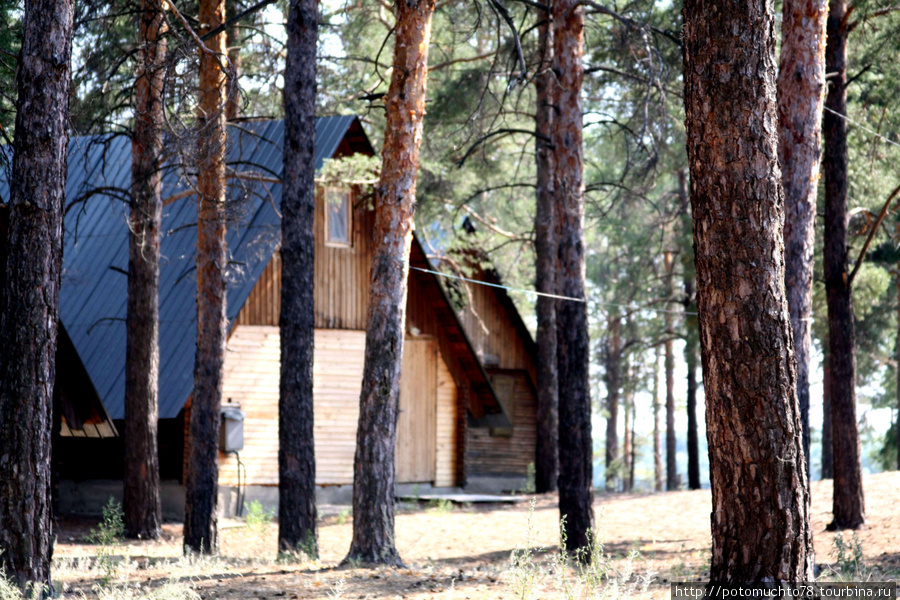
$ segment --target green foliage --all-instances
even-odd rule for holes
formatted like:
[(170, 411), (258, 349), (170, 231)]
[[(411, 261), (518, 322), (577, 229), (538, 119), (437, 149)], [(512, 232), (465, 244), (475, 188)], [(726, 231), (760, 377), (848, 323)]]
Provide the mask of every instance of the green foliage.
[(898, 456), (897, 424), (896, 420), (892, 420), (890, 427), (884, 435), (881, 446), (875, 451), (873, 457), (880, 468), (885, 471), (897, 470), (898, 464)]
[(97, 565), (101, 572), (100, 581), (102, 586), (108, 586), (117, 576), (121, 560), (122, 559), (114, 554), (124, 536), (123, 512), (120, 504), (111, 497), (102, 510), (102, 518), (97, 528), (90, 531), (89, 540), (99, 546), (97, 554)]
[(837, 569), (842, 576), (856, 580), (864, 580), (868, 571), (864, 561), (864, 555), (862, 545), (855, 531), (850, 540), (845, 541), (843, 534), (839, 533), (835, 534), (833, 541), (835, 561)]
[(348, 517), (352, 515), (352, 510), (348, 508), (343, 508), (337, 516), (337, 522), (339, 525), (343, 525), (348, 521)]
[(8, 143), (13, 139), (15, 116), (15, 104), (17, 96), (16, 82), (15, 78), (17, 61), (14, 57), (19, 52), (21, 45), (21, 16), (23, 8), (20, 0), (0, 0), (0, 50), (5, 51), (0, 53), (0, 146)]
[(312, 531), (308, 531), (304, 541), (298, 542), (293, 551), (279, 551), (276, 562), (284, 564), (301, 563), (305, 563), (315, 560), (318, 556), (317, 543), (315, 535)]
[(91, 542), (103, 546), (111, 546), (119, 543), (124, 538), (124, 529), (123, 512), (120, 504), (114, 498), (110, 498), (102, 510), (102, 517), (97, 529), (92, 529), (89, 537)]
[(448, 513), (453, 511), (454, 507), (453, 502), (448, 499), (434, 498), (429, 501), (429, 508), (433, 511), (441, 513)]
[(534, 462), (529, 462), (527, 467), (525, 488), (523, 491), (527, 494), (531, 494), (535, 493), (536, 487), (536, 467)]
[(337, 186), (360, 185), (364, 193), (369, 193), (377, 183), (380, 175), (381, 161), (380, 156), (370, 156), (357, 153), (352, 155), (334, 159), (327, 159), (317, 176), (316, 181), (324, 186)]
[(248, 527), (254, 530), (261, 535), (264, 535), (267, 531), (274, 518), (274, 511), (266, 511), (260, 501), (253, 500), (246, 506), (247, 514), (246, 512), (245, 522)]

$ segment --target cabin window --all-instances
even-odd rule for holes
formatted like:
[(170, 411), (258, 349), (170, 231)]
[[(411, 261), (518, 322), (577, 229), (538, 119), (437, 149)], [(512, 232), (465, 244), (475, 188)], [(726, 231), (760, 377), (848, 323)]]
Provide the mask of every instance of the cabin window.
[(329, 188), (325, 190), (325, 241), (328, 246), (351, 247), (351, 225), (350, 194), (348, 190)]

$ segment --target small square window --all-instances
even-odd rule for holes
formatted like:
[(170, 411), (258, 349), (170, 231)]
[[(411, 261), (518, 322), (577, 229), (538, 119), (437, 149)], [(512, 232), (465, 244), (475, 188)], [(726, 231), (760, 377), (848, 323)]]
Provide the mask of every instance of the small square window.
[(351, 223), (350, 196), (349, 191), (330, 188), (325, 190), (325, 241), (327, 245), (346, 247), (351, 247)]

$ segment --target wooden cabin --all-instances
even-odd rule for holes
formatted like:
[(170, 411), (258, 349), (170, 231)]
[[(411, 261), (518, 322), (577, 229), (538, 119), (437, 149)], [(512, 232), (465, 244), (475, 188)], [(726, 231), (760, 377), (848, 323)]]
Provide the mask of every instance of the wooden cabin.
[[(466, 296), (469, 303), (460, 310), (460, 318), (473, 346), (488, 374), (498, 399), (511, 422), (509, 427), (470, 427), (466, 433), (466, 461), (467, 487), (472, 490), (523, 489), (523, 481), (533, 474), (537, 431), (537, 380), (535, 343), (512, 300), (504, 288), (469, 284)], [(459, 262), (468, 264), (474, 269), (471, 278), (498, 286), (504, 284), (497, 270), (483, 266), (491, 264), (487, 256), (473, 250), (475, 261), (462, 258)], [(463, 229), (471, 230), (473, 224), (466, 222)]]
[[(415, 271), (410, 273), (403, 358), (396, 457), (397, 483), (461, 488), (465, 481), (465, 435), (470, 405), (474, 421), (504, 425), (509, 423), (462, 325), (434, 275)], [(365, 349), (365, 323), (371, 255), (372, 212), (359, 202), (353, 216), (353, 246), (329, 246), (325, 234), (324, 202), (318, 202), (316, 216), (316, 319), (314, 369), (314, 406), (317, 483), (324, 486), (352, 484), (357, 422)], [(242, 485), (275, 486), (278, 482), (278, 451), (277, 418), (280, 353), (278, 319), (280, 307), (280, 257), (276, 252), (238, 316), (227, 345), (224, 400), (244, 411), (244, 448), (239, 455), (220, 455), (220, 485), (239, 484), (239, 460), (245, 470), (240, 474)], [(415, 242), (410, 263), (421, 268), (430, 268), (420, 245)]]
[[(533, 343), (508, 297), (490, 288), (475, 289), (474, 301), (487, 329), (475, 324), (466, 308), (453, 305), (439, 276), (420, 270), (410, 271), (396, 457), (398, 484), (460, 488), (476, 482), (479, 489), (522, 489), (534, 452), (535, 428)], [(227, 157), (233, 171), (229, 200), (227, 317), (229, 325), (222, 406), (243, 411), (243, 446), (237, 453), (219, 454), (220, 507), (230, 512), (240, 509), (233, 501), (241, 490), (247, 499), (277, 500), (280, 273), (280, 182), (283, 122), (270, 120), (231, 129)], [(105, 494), (121, 489), (124, 403), (127, 231), (124, 207), (108, 190), (127, 190), (130, 182), (130, 148), (125, 138), (74, 138), (70, 151), (67, 196), (80, 201), (67, 213), (60, 314), (95, 395), (101, 401), (113, 435), (87, 443), (64, 415), (60, 427), (67, 451), (61, 474), (74, 505), (60, 508), (87, 513), (105, 503)], [(318, 186), (316, 212), (314, 403), (317, 483), (325, 488), (352, 484), (359, 397), (362, 377), (374, 217), (370, 204), (357, 188)], [(185, 197), (166, 206), (161, 244), (159, 438), (165, 514), (180, 519), (183, 505), (183, 479), (192, 386), (195, 339), (195, 206), (175, 164), (163, 173), (164, 197)], [(316, 169), (327, 159), (374, 151), (356, 117), (317, 118)], [(410, 264), (424, 270), (433, 269), (420, 244), (414, 240)], [(93, 495), (86, 492), (92, 484), (100, 491)]]

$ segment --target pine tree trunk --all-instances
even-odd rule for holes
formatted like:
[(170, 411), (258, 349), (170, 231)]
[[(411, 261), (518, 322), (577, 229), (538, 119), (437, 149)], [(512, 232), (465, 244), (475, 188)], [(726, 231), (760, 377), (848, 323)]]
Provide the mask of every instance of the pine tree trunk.
[(10, 581), (21, 587), (33, 585), (38, 598), (49, 597), (51, 548), (51, 432), (57, 332), (68, 141), (68, 107), (73, 17), (73, 4), (64, 0), (28, 0), (22, 16), (23, 37), (17, 76), (18, 92), (12, 173), (10, 184), (8, 250), (0, 309), (0, 433), (0, 569)]
[(290, 552), (299, 549), (317, 557), (317, 549), (313, 392), (314, 333), (315, 322), (314, 299), (315, 130), (317, 13), (317, 0), (292, 0), (289, 8), (287, 58), (284, 76), (285, 133), (282, 205), (282, 275), (280, 328), (281, 350), (281, 371), (279, 417), (279, 551)]
[(634, 442), (633, 435), (634, 416), (633, 387), (631, 383), (631, 365), (629, 360), (626, 370), (626, 378), (623, 401), (624, 415), (624, 425), (623, 458), (622, 462), (623, 472), (623, 491), (630, 492), (633, 487), (633, 478), (632, 480), (633, 467), (632, 460), (634, 452)]
[(829, 354), (826, 343), (826, 347), (823, 358), (823, 420), (822, 443), (822, 463), (821, 468), (822, 470), (821, 479), (833, 479), (834, 472), (833, 467), (833, 447), (831, 397), (831, 372)]
[[(558, 86), (556, 121), (552, 138), (557, 161), (555, 188), (557, 194), (556, 225), (558, 251), (557, 288), (562, 296), (585, 298), (583, 143), (582, 101), (584, 13), (578, 0), (556, 0), (551, 9), (554, 46), (553, 64)], [(561, 301), (557, 307), (559, 402), (559, 505), (561, 517), (565, 517), (566, 546), (568, 550), (584, 551), (589, 545), (588, 532), (593, 526), (591, 408), (589, 378), (589, 342), (586, 302)], [(584, 553), (580, 559), (587, 561), (590, 557)]]
[(664, 477), (662, 453), (661, 420), (661, 410), (662, 406), (661, 397), (661, 387), (659, 383), (659, 375), (662, 370), (662, 365), (663, 357), (659, 347), (657, 347), (654, 373), (653, 392), (653, 417), (654, 421), (653, 436), (654, 462), (654, 491), (661, 492), (664, 488)]
[[(783, 5), (782, 40), (778, 87), (779, 152), (785, 201), (785, 287), (791, 314), (797, 369), (797, 387), (803, 434), (804, 457), (810, 457), (809, 388), (813, 269), (817, 186), (820, 154), (820, 127), (825, 86), (825, 25), (828, 12), (827, 0), (785, 0)], [(807, 463), (807, 478), (810, 472)]]
[[(696, 312), (695, 277), (692, 266), (692, 254), (684, 253), (682, 260), (684, 271), (683, 283), (684, 289), (685, 330), (685, 343), (684, 354), (687, 371), (687, 419), (688, 489), (695, 490), (701, 489), (698, 421), (697, 416), (697, 393), (698, 389), (697, 372), (700, 360), (699, 351), (699, 327)], [(691, 233), (690, 199), (687, 184), (687, 173), (683, 169), (678, 172), (679, 192), (684, 208), (681, 217), (683, 235), (690, 239)]]
[[(552, 33), (544, 13), (545, 22), (540, 26), (540, 54), (535, 82), (536, 94), (536, 160), (537, 182), (535, 227), (536, 287), (538, 292), (555, 294), (556, 290), (554, 271), (555, 267), (554, 208), (555, 195), (553, 177), (555, 167), (553, 147), (549, 141), (553, 126), (553, 114)], [(536, 341), (537, 355), (537, 424), (535, 489), (539, 493), (556, 491), (559, 471), (558, 456), (558, 403), (556, 307), (557, 301), (551, 298), (539, 296), (536, 303), (537, 329)]]
[[(227, 55), (233, 71), (234, 83), (232, 90), (228, 90), (232, 95), (226, 99), (225, 110), (225, 119), (230, 122), (240, 118), (242, 106), (242, 96), (238, 85), (242, 70), (242, 57), (241, 48), (244, 36), (239, 23), (227, 29), (226, 36)], [(240, 4), (232, 0), (226, 2), (226, 14), (232, 15), (237, 14)]]
[(711, 518), (712, 550), (710, 582), (750, 584), (777, 581), (810, 581), (813, 577), (813, 552), (809, 518), (809, 497), (803, 457), (801, 424), (796, 392), (790, 319), (784, 291), (783, 235), (783, 205), (777, 155), (773, 3), (766, 0), (730, 3), (687, 0), (684, 4), (684, 56), (686, 119), (703, 368), (713, 505)]
[[(220, 33), (206, 41), (206, 47), (217, 55), (200, 52), (198, 135), (198, 180), (197, 305), (197, 346), (194, 371), (194, 387), (190, 420), (189, 458), (186, 481), (184, 536), (185, 550), (200, 553), (215, 553), (217, 549), (218, 440), (226, 335), (226, 285), (225, 274), (227, 263), (225, 236), (225, 102), (226, 76), (221, 67), (225, 51), (225, 33)], [(201, 34), (219, 26), (225, 21), (224, 0), (201, 0), (199, 15)]]
[[(666, 334), (667, 338), (664, 345), (665, 351), (666, 412), (666, 489), (670, 491), (679, 489), (679, 479), (677, 471), (677, 444), (675, 424), (674, 363), (674, 342), (672, 337), (674, 333), (673, 316), (672, 312), (666, 312), (665, 316)], [(674, 293), (673, 286), (674, 258), (670, 251), (666, 251), (664, 257), (666, 299), (671, 299)]]
[(612, 312), (609, 318), (608, 333), (603, 354), (604, 362), (604, 382), (607, 393), (606, 403), (607, 417), (607, 424), (605, 442), (605, 490), (614, 491), (617, 487), (619, 461), (618, 438), (617, 422), (621, 383), (621, 318)]
[(123, 505), (126, 536), (141, 539), (157, 539), (161, 533), (161, 509), (157, 431), (158, 423), (160, 231), (162, 209), (161, 186), (161, 167), (163, 147), (164, 108), (162, 96), (165, 76), (166, 24), (161, 0), (143, 0), (140, 16), (140, 36), (139, 69), (135, 86), (135, 121), (132, 142), (132, 200), (129, 229), (128, 299), (126, 321), (125, 462)]
[(622, 443), (622, 491), (631, 492), (631, 484), (628, 477), (631, 472), (631, 463), (632, 443), (634, 442), (631, 438), (631, 426), (634, 420), (634, 414), (631, 410), (631, 393), (629, 389), (630, 384), (628, 372), (630, 368), (626, 367), (625, 386), (625, 391), (622, 404), (624, 414), (625, 428), (624, 430), (625, 434)]
[(845, 0), (831, 0), (827, 25), (826, 70), (830, 74), (823, 127), (825, 142), (823, 169), (825, 184), (825, 214), (824, 269), (828, 310), (830, 364), (831, 370), (830, 393), (832, 417), (834, 487), (833, 500), (833, 519), (829, 529), (856, 529), (865, 523), (860, 454), (860, 445), (857, 427), (855, 381), (856, 369), (854, 321), (851, 286), (848, 276), (848, 255), (847, 232), (849, 219), (848, 202), (848, 162), (846, 124), (839, 115), (846, 115), (846, 82), (847, 10)]
[(366, 564), (402, 564), (394, 543), (395, 440), (399, 407), (399, 391), (409, 259), (416, 203), (416, 180), (424, 119), (428, 51), (435, 0), (398, 0), (394, 7), (396, 19), (393, 69), (389, 90), (385, 98), (386, 110), (385, 139), (382, 152), (382, 171), (376, 194), (375, 243), (367, 320), (366, 345), (354, 470), (353, 509), (353, 537), (346, 561), (357, 560)]
[(628, 482), (628, 491), (633, 491), (635, 483), (635, 477), (637, 453), (636, 422), (635, 413), (636, 409), (635, 404), (635, 400), (633, 390), (630, 397), (630, 403), (632, 415), (631, 424), (631, 449), (629, 465)]
[[(699, 340), (696, 316), (688, 316), (687, 321), (687, 334), (684, 352), (687, 370), (687, 420), (688, 424), (687, 439), (688, 463), (688, 488), (692, 490), (701, 489), (698, 423), (697, 414), (697, 393), (698, 389), (697, 370), (699, 363)], [(693, 286), (692, 280), (685, 285), (686, 289)]]

